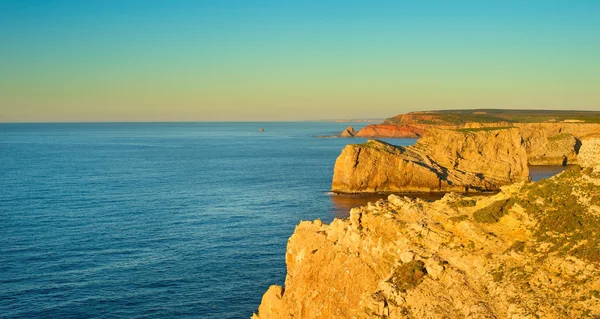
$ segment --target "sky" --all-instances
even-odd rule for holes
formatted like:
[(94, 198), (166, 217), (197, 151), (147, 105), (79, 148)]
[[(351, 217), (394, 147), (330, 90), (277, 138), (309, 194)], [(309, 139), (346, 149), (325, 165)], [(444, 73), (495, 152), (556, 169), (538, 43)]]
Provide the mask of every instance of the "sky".
[(383, 118), (410, 111), (469, 108), (508, 108), (600, 110), (600, 1), (533, 1), (433, 1), (347, 1), (177, 0), (104, 0), (68, 1), (0, 0), (0, 122), (143, 121), (264, 121)]

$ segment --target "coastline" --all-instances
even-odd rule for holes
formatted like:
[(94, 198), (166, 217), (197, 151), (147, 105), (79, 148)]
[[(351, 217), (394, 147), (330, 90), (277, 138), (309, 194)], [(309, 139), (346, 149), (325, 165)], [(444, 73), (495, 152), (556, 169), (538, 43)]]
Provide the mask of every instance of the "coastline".
[[(404, 196), (405, 192), (377, 191), (377, 186), (359, 194), (335, 191), (342, 198), (367, 198), (388, 197), (351, 209), (350, 214), (327, 224), (317, 220), (300, 222), (289, 240), (286, 255), (287, 274), (284, 286), (271, 286), (264, 295), (254, 319), (287, 318), (460, 318), (529, 318), (533, 315), (545, 318), (577, 317), (600, 314), (600, 252), (599, 207), (595, 205), (600, 199), (600, 138), (589, 136), (582, 139), (576, 151), (578, 165), (526, 165), (527, 179), (510, 179), (498, 186), (498, 192), (479, 193), (425, 192), (430, 195), (441, 195), (440, 199), (426, 200)], [(463, 171), (453, 167), (457, 173), (485, 177), (478, 168), (498, 172), (498, 168), (490, 167), (488, 158), (497, 153), (506, 155), (504, 148), (516, 149), (514, 164), (529, 161), (520, 131), (515, 128), (454, 130), (465, 142), (445, 133), (427, 134), (427, 138), (438, 143), (423, 143), (423, 139), (413, 146), (399, 147), (375, 141), (345, 147), (357, 155), (337, 157), (334, 184), (340, 160), (365, 177), (365, 181), (372, 182), (375, 174), (381, 174), (384, 186), (389, 186), (390, 175), (402, 170), (389, 162), (398, 158), (405, 162), (408, 153), (418, 165), (436, 166), (435, 161), (448, 161), (447, 154), (457, 154), (449, 159), (465, 160), (467, 154), (477, 154)], [(519, 302), (519, 300), (556, 300), (552, 304)], [(423, 155), (429, 144), (437, 149)], [(564, 281), (576, 283), (565, 291)], [(352, 175), (336, 179), (347, 181)]]

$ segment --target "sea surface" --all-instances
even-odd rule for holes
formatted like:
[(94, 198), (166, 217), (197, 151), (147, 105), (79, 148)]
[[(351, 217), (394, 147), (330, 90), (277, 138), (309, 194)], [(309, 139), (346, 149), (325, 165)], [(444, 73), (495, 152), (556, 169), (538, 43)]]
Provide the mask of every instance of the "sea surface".
[[(341, 132), (349, 123), (110, 123), (60, 124), (0, 124), (0, 318), (249, 318), (257, 309), (263, 294), (271, 284), (283, 284), (285, 277), (285, 250), (288, 238), (299, 221), (319, 219), (329, 223), (335, 217), (346, 217), (350, 208), (384, 197), (380, 195), (361, 197), (333, 195), (329, 191), (335, 159), (346, 144), (363, 142), (358, 139), (314, 138)], [(413, 145), (414, 139), (387, 140), (396, 145)], [(553, 168), (548, 168), (544, 174), (554, 174)]]
[[(285, 276), (285, 249), (287, 240), (300, 220), (321, 219), (328, 222), (337, 216), (346, 217), (350, 207), (364, 203), (365, 199), (335, 196), (328, 193), (335, 160), (344, 146), (361, 140), (318, 138), (313, 136), (340, 133), (349, 123), (90, 123), (86, 124), (0, 124), (0, 318), (249, 318), (259, 305), (262, 295), (271, 284), (283, 284)], [(415, 140), (395, 140), (407, 146)]]

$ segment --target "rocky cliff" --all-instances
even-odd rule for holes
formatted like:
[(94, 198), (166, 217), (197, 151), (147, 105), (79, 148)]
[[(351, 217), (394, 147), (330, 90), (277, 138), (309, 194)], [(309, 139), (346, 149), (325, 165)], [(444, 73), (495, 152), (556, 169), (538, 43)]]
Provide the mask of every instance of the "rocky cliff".
[(450, 193), (441, 200), (432, 203), (391, 195), (387, 200), (352, 209), (349, 220), (335, 220), (327, 226), (318, 220), (301, 222), (288, 242), (286, 257), (287, 269), (285, 288), (273, 286), (266, 292), (254, 319), (297, 318), (598, 318), (600, 314), (600, 164), (598, 156), (598, 144), (583, 143), (587, 164), (598, 169), (574, 167), (553, 178), (535, 183), (524, 182), (504, 187), (500, 193), (490, 197), (465, 197)]
[(432, 127), (427, 126), (403, 125), (374, 124), (370, 124), (365, 127), (356, 133), (355, 137), (371, 138), (371, 137), (404, 138), (417, 138), (423, 135), (423, 134)]
[(516, 123), (515, 126), (519, 128), (526, 148), (530, 165), (562, 165), (566, 158), (566, 164), (577, 164), (577, 154), (581, 145), (581, 140), (585, 138), (591, 134), (600, 133), (600, 124), (594, 123), (585, 124), (579, 123)]
[(579, 151), (578, 158), (580, 165), (584, 167), (592, 167), (596, 170), (600, 170), (600, 134), (594, 135), (584, 138), (583, 143)]
[(577, 164), (577, 153), (581, 144), (581, 139), (588, 135), (600, 132), (600, 112), (556, 111), (504, 110), (457, 110), (455, 111), (440, 111), (418, 112), (402, 114), (386, 120), (383, 124), (375, 124), (369, 125), (358, 132), (355, 136), (366, 138), (399, 138), (408, 137), (417, 138), (434, 129), (458, 129), (500, 127), (516, 127), (520, 130), (528, 156), (529, 165), (552, 165)]
[(379, 141), (371, 140), (364, 144), (346, 146), (336, 161), (332, 185), (333, 192), (348, 193), (398, 192), (438, 192), (455, 191), (460, 192), (494, 190), (499, 189), (499, 186), (529, 179), (526, 152), (517, 128), (504, 129), (435, 130), (422, 137), (415, 145), (408, 147), (399, 147)]

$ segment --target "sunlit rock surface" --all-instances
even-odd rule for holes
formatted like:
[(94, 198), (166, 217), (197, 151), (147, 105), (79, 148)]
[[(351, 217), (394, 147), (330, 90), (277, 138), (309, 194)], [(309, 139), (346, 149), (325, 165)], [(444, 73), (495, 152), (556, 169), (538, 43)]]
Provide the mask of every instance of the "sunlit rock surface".
[[(284, 289), (274, 285), (265, 294), (255, 319), (289, 318), (597, 318), (600, 314), (600, 176), (590, 168), (583, 169), (576, 166), (555, 177), (535, 183), (523, 182), (504, 187), (499, 194), (489, 197), (463, 197), (457, 194), (448, 194), (441, 200), (433, 202), (391, 196), (386, 200), (351, 210), (350, 218), (343, 220), (336, 219), (329, 226), (318, 221), (301, 222), (289, 240), (286, 255), (287, 273)], [(582, 144), (583, 151), (597, 160), (597, 143)]]
[(375, 140), (371, 140), (364, 144), (350, 145), (346, 146), (336, 161), (332, 183), (332, 191), (346, 193), (401, 192), (436, 192), (453, 191), (460, 192), (497, 190), (500, 186), (528, 179), (527, 155), (517, 128), (501, 129), (488, 129), (438, 130), (430, 131), (413, 146), (399, 147)]

